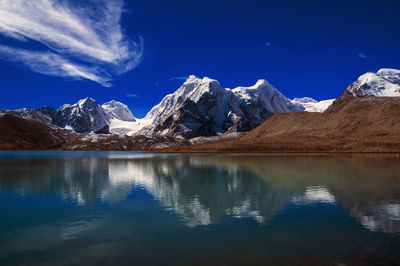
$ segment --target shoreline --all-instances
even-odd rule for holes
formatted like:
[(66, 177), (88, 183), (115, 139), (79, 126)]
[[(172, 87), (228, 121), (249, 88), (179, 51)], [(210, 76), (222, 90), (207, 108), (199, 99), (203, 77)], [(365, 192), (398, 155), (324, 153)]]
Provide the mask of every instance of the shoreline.
[(0, 154), (2, 152), (129, 152), (144, 153), (148, 154), (152, 153), (159, 154), (223, 154), (246, 155), (255, 155), (284, 154), (317, 154), (315, 155), (324, 154), (400, 154), (400, 150), (398, 151), (205, 151), (191, 150), (181, 151), (159, 150), (62, 150), (54, 149), (50, 150), (44, 149), (36, 149), (32, 150), (20, 149), (16, 149), (14, 150), (0, 150)]

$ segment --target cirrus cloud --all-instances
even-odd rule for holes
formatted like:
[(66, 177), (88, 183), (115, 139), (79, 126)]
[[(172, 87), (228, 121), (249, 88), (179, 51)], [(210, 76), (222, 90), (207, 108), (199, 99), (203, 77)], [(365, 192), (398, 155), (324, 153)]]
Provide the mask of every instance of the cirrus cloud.
[(357, 57), (361, 58), (362, 59), (369, 59), (372, 57), (370, 55), (363, 53), (357, 53)]
[[(0, 0), (0, 33), (17, 41), (0, 45), (0, 58), (9, 61), (21, 64), (36, 72), (49, 75), (79, 79), (87, 79), (109, 87), (114, 76), (120, 75), (136, 67), (140, 62), (143, 56), (143, 41), (141, 37), (134, 41), (128, 38), (124, 33), (121, 27), (121, 16), (124, 10), (122, 0), (90, 0), (77, 2), (66, 0)], [(21, 48), (17, 45), (21, 44), (26, 48)]]

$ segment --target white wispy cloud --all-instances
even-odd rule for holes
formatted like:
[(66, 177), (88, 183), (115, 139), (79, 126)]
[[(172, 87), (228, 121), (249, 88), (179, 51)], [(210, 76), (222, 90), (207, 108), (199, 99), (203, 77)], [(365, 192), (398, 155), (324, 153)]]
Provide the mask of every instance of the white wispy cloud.
[[(0, 0), (0, 33), (16, 40), (29, 48), (18, 48), (14, 45), (0, 45), (0, 58), (22, 64), (32, 70), (44, 74), (57, 76), (92, 80), (106, 86), (111, 86), (111, 82), (114, 76), (125, 73), (138, 65), (143, 57), (143, 40), (139, 37), (137, 41), (130, 40), (124, 33), (121, 27), (121, 16), (123, 12), (123, 0), (101, 0), (79, 1), (57, 0)], [(43, 46), (25, 44), (37, 42)]]
[(287, 49), (288, 48), (277, 46), (279, 45), (274, 44), (270, 42), (265, 42), (262, 44), (266, 47), (267, 47), (272, 50), (279, 50), (286, 51)]
[(371, 56), (364, 53), (357, 53), (357, 56), (362, 59), (370, 59), (371, 57)]
[(271, 42), (265, 42), (264, 44), (265, 46), (273, 48), (274, 46), (274, 44), (273, 46)]
[(136, 94), (128, 93), (127, 92), (126, 97), (131, 98), (138, 98), (138, 95)]
[(185, 76), (175, 76), (177, 77), (173, 77), (169, 78), (169, 81), (174, 81), (179, 80), (177, 81), (182, 80), (184, 81), (189, 77)]

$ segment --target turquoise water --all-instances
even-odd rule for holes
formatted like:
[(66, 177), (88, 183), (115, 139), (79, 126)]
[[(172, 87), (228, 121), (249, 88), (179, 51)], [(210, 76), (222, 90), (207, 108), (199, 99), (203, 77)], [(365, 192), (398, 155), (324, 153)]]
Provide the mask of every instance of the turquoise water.
[(177, 155), (113, 152), (0, 152), (0, 264), (36, 264), (61, 265), (82, 264), (86, 265), (200, 264), (400, 264), (400, 159), (397, 155)]

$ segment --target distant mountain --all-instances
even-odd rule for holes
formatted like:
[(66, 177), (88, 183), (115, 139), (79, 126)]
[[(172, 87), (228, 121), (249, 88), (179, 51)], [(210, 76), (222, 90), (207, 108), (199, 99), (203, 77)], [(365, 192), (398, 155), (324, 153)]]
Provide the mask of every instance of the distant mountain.
[(133, 115), (128, 106), (120, 102), (113, 100), (106, 103), (105, 103), (101, 106), (109, 119), (115, 119), (125, 121), (132, 121), (132, 122), (136, 121), (136, 119)]
[(99, 134), (94, 133), (88, 134), (82, 134), (76, 133), (71, 130), (64, 130), (58, 127), (51, 127), (44, 123), (33, 119), (25, 118), (20, 116), (7, 113), (0, 114), (0, 150), (108, 150), (112, 151), (119, 150), (146, 150), (167, 147), (177, 145), (189, 144), (187, 140), (177, 140), (176, 138), (155, 136), (123, 136), (111, 134)]
[(55, 117), (57, 112), (54, 108), (50, 108), (50, 107), (45, 106), (39, 109), (23, 108), (15, 110), (0, 110), (0, 114), (7, 114), (21, 117), (41, 122), (51, 127), (56, 127), (53, 123), (53, 117)]
[(319, 102), (312, 98), (308, 97), (305, 97), (301, 98), (296, 98), (291, 101), (293, 104), (302, 106), (306, 112), (323, 112), (332, 104), (335, 99), (331, 99), (319, 101)]
[(60, 127), (73, 130), (79, 133), (87, 133), (98, 130), (109, 124), (109, 118), (106, 113), (103, 109), (94, 99), (90, 98), (86, 98), (81, 100), (77, 103), (72, 105), (67, 104), (62, 106), (58, 111), (56, 116), (54, 120), (56, 125)]
[(145, 118), (152, 121), (153, 128), (146, 127), (154, 134), (169, 135), (187, 138), (191, 138), (199, 136), (212, 136), (231, 131), (248, 131), (259, 125), (274, 113), (301, 111), (301, 107), (293, 104), (277, 90), (265, 80), (259, 80), (254, 86), (248, 87), (240, 87), (233, 89), (226, 89), (221, 86), (218, 81), (206, 77), (201, 79), (191, 75), (183, 84), (179, 89), (172, 94), (168, 95), (147, 114)]
[(64, 104), (61, 108), (57, 109), (46, 106), (36, 109), (26, 108), (15, 110), (2, 110), (0, 113), (4, 113), (12, 115), (16, 115), (25, 118), (41, 122), (51, 127), (55, 127), (67, 130), (72, 130), (78, 133), (90, 133), (101, 129), (108, 125), (112, 116), (106, 113), (104, 109), (92, 98), (85, 98), (72, 105), (68, 104)]
[(400, 70), (392, 69), (381, 69), (376, 73), (369, 72), (361, 76), (353, 83), (347, 88), (347, 92), (356, 97), (370, 96), (391, 97), (396, 97), (400, 96)]

